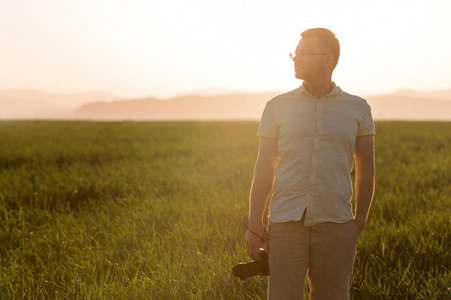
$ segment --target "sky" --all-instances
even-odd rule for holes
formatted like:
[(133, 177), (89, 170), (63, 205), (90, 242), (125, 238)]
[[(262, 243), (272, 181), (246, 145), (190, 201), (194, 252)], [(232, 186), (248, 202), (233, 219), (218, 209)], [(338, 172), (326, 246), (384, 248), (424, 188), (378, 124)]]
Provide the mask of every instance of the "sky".
[(288, 53), (294, 51), (303, 30), (315, 27), (326, 27), (336, 33), (341, 45), (341, 57), (332, 79), (343, 89), (354, 94), (372, 95), (403, 89), (434, 90), (451, 88), (451, 17), (451, 1), (447, 0), (354, 0), (305, 0), (301, 1), (235, 0), (130, 0), (126, 1), (104, 0), (20, 0), (14, 1), (0, 0), (0, 89), (36, 89), (57, 93), (72, 93), (102, 90), (121, 97), (142, 97), (146, 96), (167, 97), (211, 88), (247, 92), (292, 90), (302, 83), (294, 77), (293, 65)]

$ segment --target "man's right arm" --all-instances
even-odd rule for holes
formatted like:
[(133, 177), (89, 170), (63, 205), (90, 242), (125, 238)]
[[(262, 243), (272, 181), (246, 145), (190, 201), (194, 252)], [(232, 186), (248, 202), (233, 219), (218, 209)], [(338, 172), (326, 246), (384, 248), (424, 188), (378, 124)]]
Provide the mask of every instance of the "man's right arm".
[[(275, 173), (278, 157), (277, 145), (278, 139), (264, 137), (260, 137), (259, 144), (259, 148), (257, 162), (255, 167), (254, 176), (251, 188), (249, 203), (249, 227), (254, 233), (253, 233), (248, 230), (246, 236), (246, 245), (249, 256), (253, 259), (259, 259), (258, 253), (262, 243), (260, 238), (256, 234), (263, 236), (265, 231), (263, 220), (263, 215), (268, 198), (275, 179)], [(268, 250), (268, 244), (265, 242), (265, 249)]]

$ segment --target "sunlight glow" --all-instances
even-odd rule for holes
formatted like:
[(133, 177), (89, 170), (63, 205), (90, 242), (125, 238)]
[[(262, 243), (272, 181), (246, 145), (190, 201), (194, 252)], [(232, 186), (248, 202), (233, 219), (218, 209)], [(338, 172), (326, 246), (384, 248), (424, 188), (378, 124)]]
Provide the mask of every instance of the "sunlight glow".
[(225, 88), (239, 91), (284, 90), (292, 89), (300, 84), (293, 76), (292, 64), (287, 54), (294, 49), (303, 30), (313, 27), (326, 27), (335, 32), (341, 42), (342, 54), (334, 78), (340, 85), (357, 93), (374, 93), (394, 90), (400, 88), (415, 88), (428, 89), (449, 87), (449, 81), (443, 76), (451, 67), (451, 39), (449, 33), (451, 22), (446, 14), (451, 10), (451, 2), (438, 0), (364, 1), (347, 0), (338, 2), (330, 0), (309, 1), (207, 1), (145, 0), (123, 3), (119, 1), (83, 1), (75, 3), (70, 1), (29, 1), (25, 6), (13, 1), (0, 4), (0, 35), (9, 47), (1, 47), (2, 71), (0, 75), (0, 88), (34, 88), (57, 92), (72, 92), (102, 89), (123, 96), (168, 96), (210, 87)]

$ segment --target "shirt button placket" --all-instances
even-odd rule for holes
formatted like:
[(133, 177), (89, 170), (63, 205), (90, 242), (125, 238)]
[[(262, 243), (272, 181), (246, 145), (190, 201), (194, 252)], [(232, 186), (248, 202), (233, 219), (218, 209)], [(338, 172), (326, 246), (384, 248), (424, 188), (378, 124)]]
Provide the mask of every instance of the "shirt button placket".
[(310, 223), (314, 221), (314, 216), (315, 212), (314, 205), (314, 191), (316, 184), (316, 173), (318, 164), (318, 160), (320, 145), (320, 140), (322, 132), (323, 125), (322, 124), (322, 104), (317, 100), (315, 104), (315, 112), (314, 117), (315, 125), (313, 141), (313, 145), (311, 161), (308, 177), (307, 202), (308, 209), (307, 212), (311, 212), (306, 215), (306, 221)]
[(315, 133), (313, 147), (312, 155), (312, 159), (310, 171), (310, 186), (315, 185), (316, 182), (315, 177), (313, 177), (316, 173), (318, 166), (318, 157), (321, 141), (321, 136), (323, 128), (322, 113), (322, 101), (318, 100), (316, 103), (315, 117), (316, 123)]

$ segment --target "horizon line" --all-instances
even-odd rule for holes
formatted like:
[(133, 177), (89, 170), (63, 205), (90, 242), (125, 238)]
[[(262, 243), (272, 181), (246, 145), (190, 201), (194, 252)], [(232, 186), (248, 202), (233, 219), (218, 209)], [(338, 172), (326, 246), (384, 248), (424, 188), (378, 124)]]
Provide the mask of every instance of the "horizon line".
[[(74, 95), (91, 94), (100, 93), (105, 94), (118, 100), (125, 99), (135, 99), (152, 98), (164, 100), (184, 96), (215, 96), (239, 94), (253, 94), (276, 93), (285, 93), (285, 91), (275, 89), (265, 90), (237, 90), (224, 88), (203, 88), (196, 90), (189, 91), (163, 96), (156, 96), (151, 94), (135, 95), (124, 95), (112, 93), (107, 90), (98, 89), (84, 90), (73, 92), (67, 92), (53, 91), (37, 88), (24, 88), (7, 87), (0, 89), (0, 93), (11, 91), (36, 92), (48, 94), (69, 96)], [(393, 89), (381, 92), (359, 93), (365, 97), (369, 97), (404, 92), (432, 93), (441, 92), (451, 92), (451, 86), (441, 88), (424, 90), (412, 88), (401, 88), (393, 90)], [(214, 92), (215, 89), (219, 92)], [(294, 88), (290, 90), (296, 89)], [(211, 90), (213, 91), (206, 91)]]

